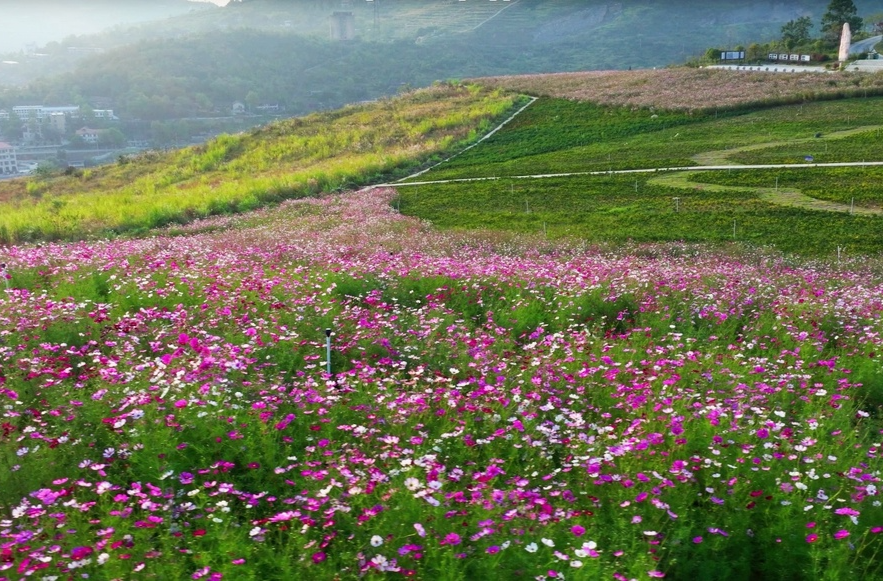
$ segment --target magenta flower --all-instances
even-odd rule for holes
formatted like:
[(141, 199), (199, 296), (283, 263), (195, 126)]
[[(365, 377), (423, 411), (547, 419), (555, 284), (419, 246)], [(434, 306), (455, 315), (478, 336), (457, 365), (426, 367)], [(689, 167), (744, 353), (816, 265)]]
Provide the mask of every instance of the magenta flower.
[(320, 552), (313, 553), (312, 558), (311, 556), (313, 562), (317, 564), (324, 562), (326, 560), (327, 556), (325, 552), (319, 551)]
[(816, 533), (812, 533), (806, 536), (806, 542), (811, 543), (813, 543), (818, 540), (818, 536)]
[(583, 535), (584, 534), (586, 530), (583, 526), (579, 525), (574, 525), (571, 529), (572, 534), (573, 534), (578, 537)]
[(80, 560), (85, 558), (92, 554), (95, 551), (90, 547), (80, 546), (72, 549), (71, 552), (71, 558), (74, 560)]
[(833, 535), (835, 539), (842, 539), (847, 537), (850, 535), (849, 531), (845, 529), (842, 529), (838, 531)]
[(459, 545), (461, 542), (461, 538), (459, 534), (455, 533), (448, 533), (440, 544), (445, 545)]

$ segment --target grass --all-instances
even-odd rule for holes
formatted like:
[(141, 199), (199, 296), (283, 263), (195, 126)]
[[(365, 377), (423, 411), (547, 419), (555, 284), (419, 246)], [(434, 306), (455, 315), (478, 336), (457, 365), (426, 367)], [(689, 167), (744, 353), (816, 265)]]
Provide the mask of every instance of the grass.
[[(677, 167), (706, 164), (803, 162), (804, 156), (818, 152), (815, 162), (883, 159), (883, 149), (876, 137), (882, 98), (871, 97), (716, 112), (662, 111), (609, 106), (554, 98), (542, 98), (490, 140), (414, 180), (428, 181), (484, 177), (498, 180), (401, 187), (398, 207), (405, 213), (432, 221), (442, 228), (466, 229), (485, 228), (600, 241), (679, 241), (702, 242), (744, 241), (805, 255), (831, 255), (839, 249), (869, 255), (882, 249), (879, 216), (848, 216), (819, 210), (843, 208), (773, 195), (762, 188), (775, 188), (774, 173), (737, 171), (707, 179), (706, 173), (690, 176), (689, 182), (660, 180), (653, 173), (618, 176), (583, 176), (530, 180), (511, 177), (544, 174)], [(804, 196), (835, 203), (878, 208), (881, 201), (874, 188), (880, 170), (817, 170), (805, 174), (805, 170), (779, 171), (783, 188), (799, 189)], [(746, 188), (740, 192), (699, 185), (706, 183)]]
[[(603, 106), (561, 99), (540, 99), (513, 122), (490, 140), (423, 176), (420, 180), (523, 175), (580, 171), (599, 171), (695, 165), (693, 157), (709, 151), (724, 150), (743, 146), (802, 140), (798, 150), (818, 133), (824, 135), (861, 126), (876, 125), (879, 120), (878, 112), (883, 102), (881, 98), (825, 101), (746, 112), (732, 111), (696, 113), (656, 111)], [(829, 146), (845, 148), (849, 140), (832, 140)], [(824, 148), (827, 140), (821, 139), (818, 146)], [(763, 155), (765, 149), (752, 155)]]
[(280, 122), (243, 134), (222, 136), (202, 146), (171, 152), (154, 152), (111, 166), (43, 179), (16, 180), (0, 183), (0, 244), (41, 239), (71, 239), (125, 232), (138, 232), (216, 214), (246, 211), (281, 200), (358, 186), (400, 172), (474, 138), (513, 107), (518, 98), (497, 90), (453, 84), (441, 84), (394, 99)]
[[(403, 213), (421, 217), (442, 228), (459, 230), (498, 229), (559, 238), (576, 238), (596, 243), (612, 243), (674, 241), (719, 243), (736, 241), (774, 246), (786, 252), (814, 255), (833, 255), (841, 247), (851, 253), (874, 254), (883, 246), (880, 217), (847, 215), (791, 208), (766, 201), (750, 190), (716, 192), (709, 188), (687, 190), (651, 184), (646, 177), (600, 176), (541, 180), (500, 180), (484, 182), (428, 185), (400, 189), (399, 207)], [(740, 183), (740, 174), (733, 172), (727, 183)], [(704, 172), (695, 179), (706, 179)], [(732, 233), (735, 220), (736, 236)]]

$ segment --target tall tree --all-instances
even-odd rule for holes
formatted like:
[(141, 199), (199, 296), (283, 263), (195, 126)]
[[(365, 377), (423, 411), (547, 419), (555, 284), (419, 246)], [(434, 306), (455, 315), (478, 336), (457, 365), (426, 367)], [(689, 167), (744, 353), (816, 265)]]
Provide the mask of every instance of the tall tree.
[(782, 40), (788, 50), (805, 43), (810, 40), (810, 33), (812, 26), (812, 22), (809, 16), (804, 16), (795, 20), (791, 20), (784, 25), (781, 30), (782, 36)]
[(836, 41), (840, 36), (842, 28), (844, 23), (849, 23), (851, 29), (854, 33), (859, 31), (863, 24), (863, 19), (857, 15), (857, 8), (852, 0), (831, 0), (826, 11), (821, 20), (821, 29), (826, 39), (830, 41)]

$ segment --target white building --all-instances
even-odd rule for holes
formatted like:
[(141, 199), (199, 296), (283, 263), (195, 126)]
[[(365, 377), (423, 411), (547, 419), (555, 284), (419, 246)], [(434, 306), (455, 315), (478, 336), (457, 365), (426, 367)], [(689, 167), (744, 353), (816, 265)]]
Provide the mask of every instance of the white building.
[(17, 164), (15, 148), (7, 143), (0, 142), (0, 175), (18, 175), (18, 164)]
[(76, 131), (76, 135), (83, 139), (83, 141), (87, 143), (92, 144), (98, 143), (101, 136), (102, 132), (101, 130), (84, 127)]
[(74, 116), (78, 116), (81, 109), (77, 106), (49, 107), (34, 105), (32, 106), (15, 106), (12, 108), (13, 112), (21, 121), (28, 121), (32, 118), (41, 121), (46, 117), (48, 117), (54, 113), (59, 113)]
[(114, 111), (111, 109), (93, 109), (93, 117), (96, 119), (103, 119), (114, 120), (119, 119), (114, 115)]

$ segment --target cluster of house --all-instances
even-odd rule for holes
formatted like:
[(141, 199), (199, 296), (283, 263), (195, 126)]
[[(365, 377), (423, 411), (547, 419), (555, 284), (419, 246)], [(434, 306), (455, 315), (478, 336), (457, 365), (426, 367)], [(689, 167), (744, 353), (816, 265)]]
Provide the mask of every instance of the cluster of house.
[(0, 142), (0, 176), (18, 175), (19, 171), (15, 149), (12, 145), (4, 142)]
[[(27, 105), (25, 106), (14, 106), (11, 111), (4, 109), (0, 109), (0, 120), (11, 120), (13, 116), (23, 123), (22, 132), (24, 141), (30, 141), (39, 136), (44, 126), (52, 128), (59, 134), (66, 134), (69, 120), (81, 118), (80, 106), (49, 106)], [(98, 143), (102, 130), (83, 127), (75, 132), (87, 143)], [(112, 109), (92, 109), (93, 119), (118, 120)]]
[[(45, 134), (46, 129), (50, 129), (60, 136), (68, 134), (69, 123), (82, 119), (80, 106), (52, 106), (26, 105), (12, 107), (11, 110), (0, 109), (0, 121), (16, 120), (21, 123), (22, 142), (26, 145), (40, 140)], [(22, 156), (17, 154), (17, 148), (9, 143), (0, 141), (0, 177), (17, 175), (28, 170), (30, 163), (22, 161)], [(104, 130), (83, 126), (74, 132), (86, 144), (96, 144), (101, 140)], [(93, 119), (118, 120), (112, 109), (93, 109), (92, 114)]]

